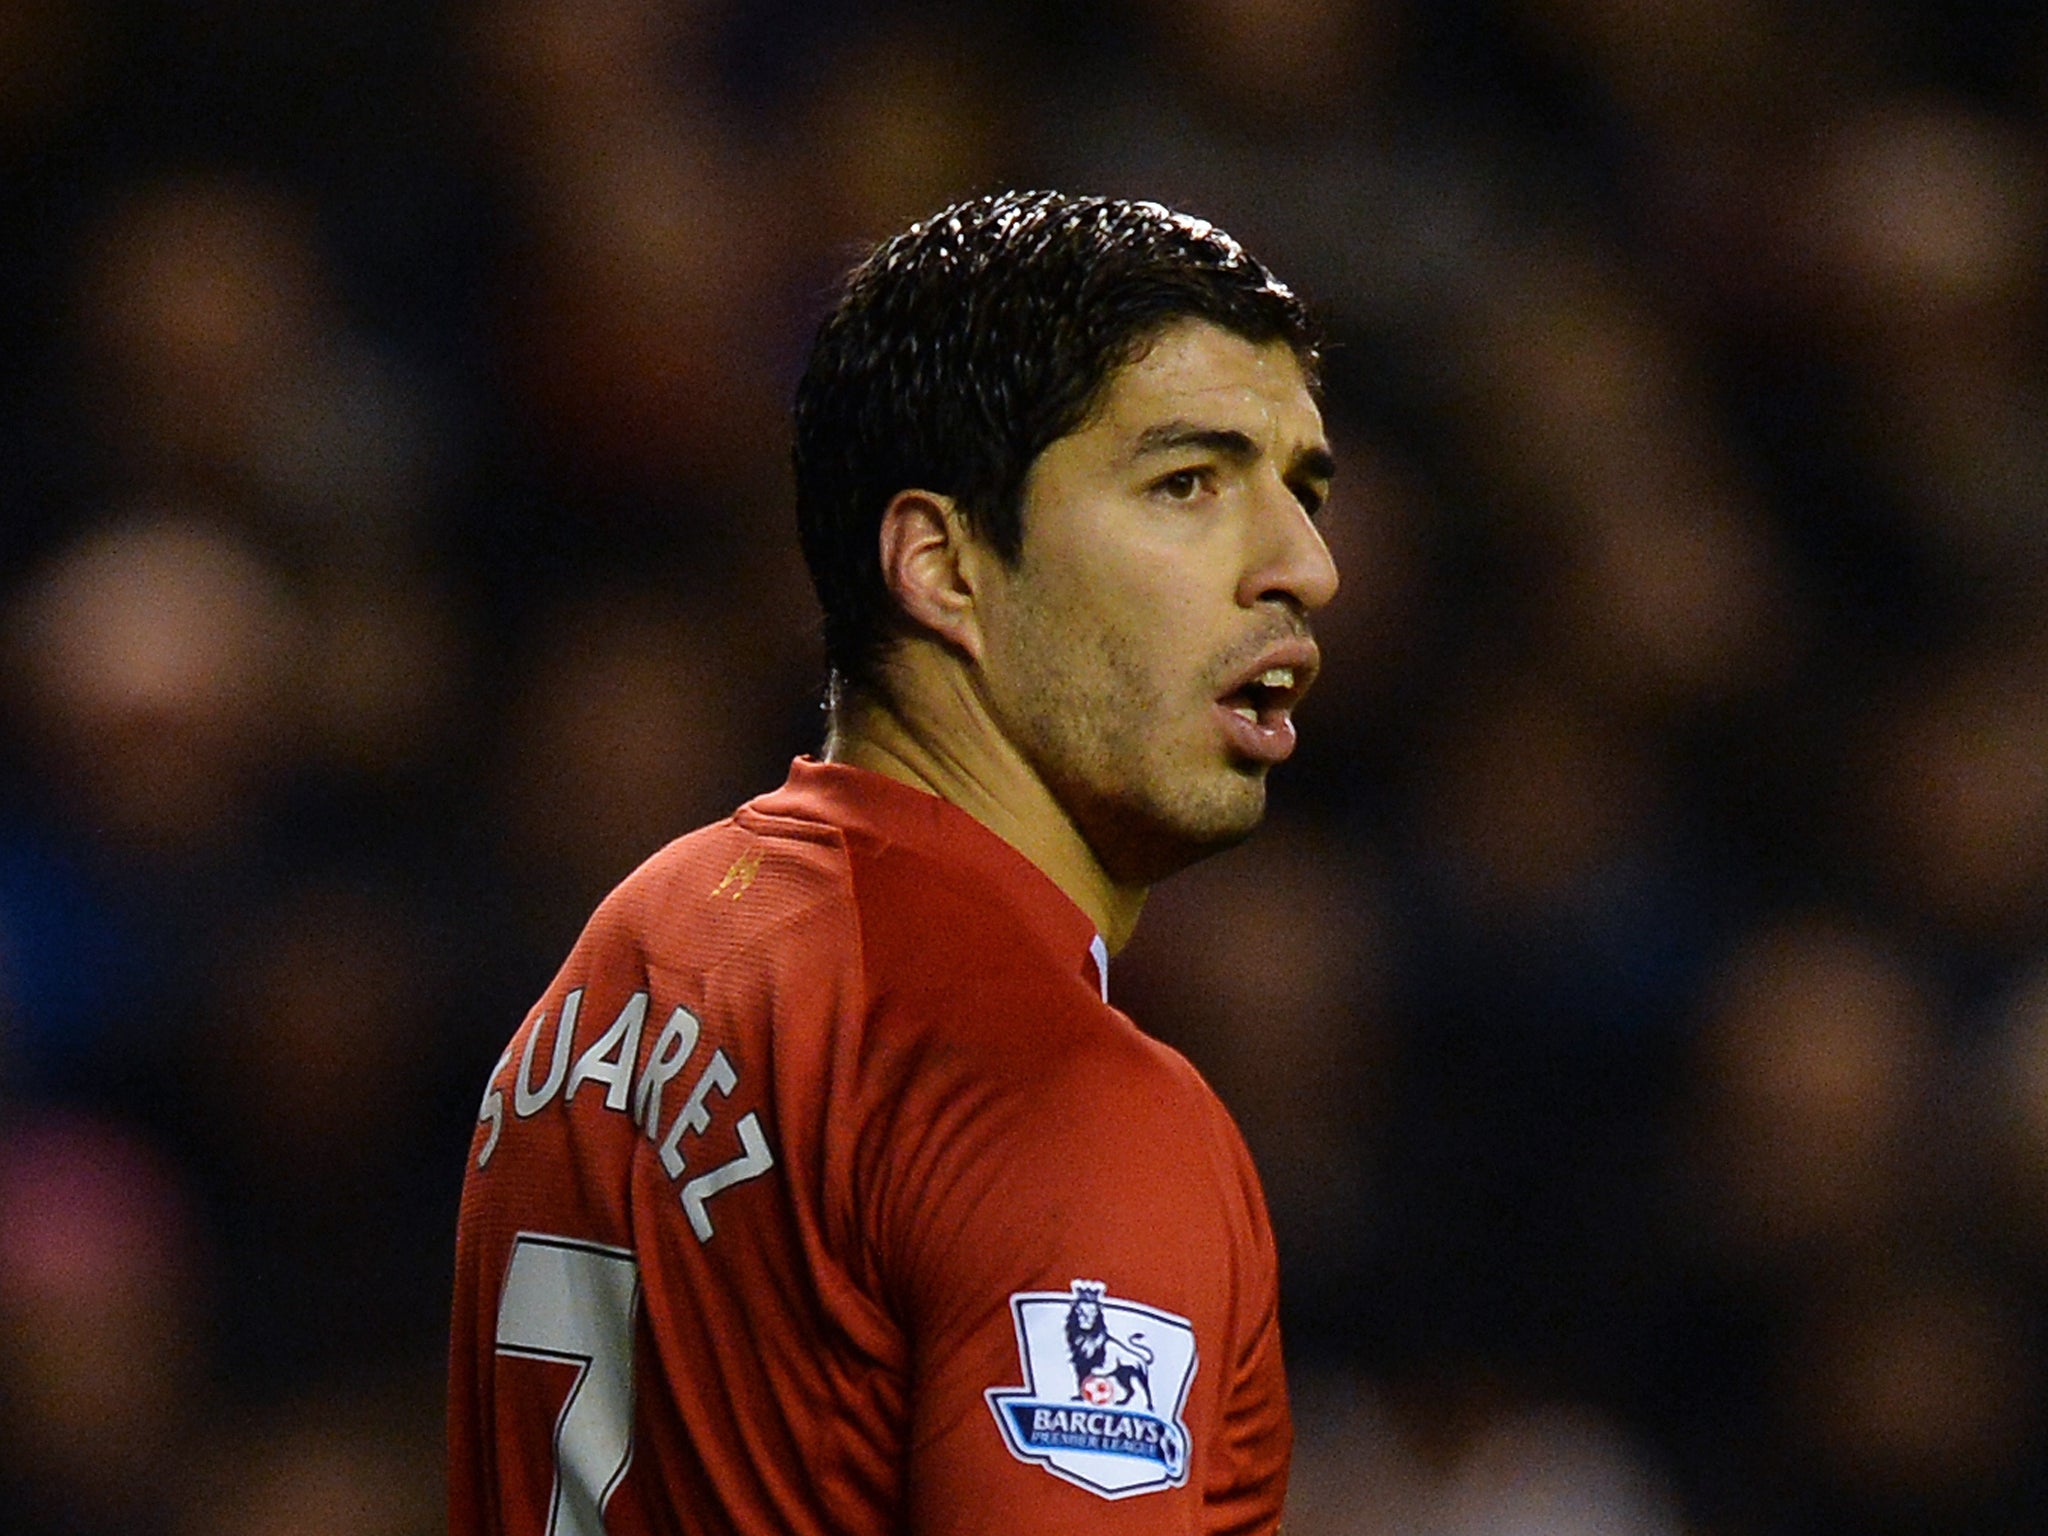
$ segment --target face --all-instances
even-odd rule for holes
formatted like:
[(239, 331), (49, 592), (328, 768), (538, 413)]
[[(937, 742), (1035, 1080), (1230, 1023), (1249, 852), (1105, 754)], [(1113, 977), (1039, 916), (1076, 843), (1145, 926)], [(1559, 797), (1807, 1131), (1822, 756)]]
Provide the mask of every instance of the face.
[(995, 572), (980, 602), (984, 641), (983, 681), (991, 714), (1117, 880), (1144, 885), (1250, 833), (1264, 813), (1266, 773), (1294, 748), (1292, 711), (1318, 666), (1307, 617), (1335, 593), (1338, 575), (1314, 521), (1333, 468), (1320, 416), (1298, 361), (1284, 342), (1260, 346), (1202, 320), (1171, 324), (1145, 353), (1114, 375), (1095, 417), (1041, 453), (1025, 484), (1020, 561)]

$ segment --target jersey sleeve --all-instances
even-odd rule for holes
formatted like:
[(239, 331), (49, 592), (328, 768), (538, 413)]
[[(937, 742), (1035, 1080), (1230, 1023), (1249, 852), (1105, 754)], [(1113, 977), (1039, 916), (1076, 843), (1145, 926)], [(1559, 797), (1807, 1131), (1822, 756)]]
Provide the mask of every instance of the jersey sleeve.
[[(911, 1529), (923, 1536), (975, 1533), (1258, 1532), (1278, 1526), (1290, 1440), (1277, 1319), (1277, 1278), (1271, 1234), (1250, 1162), (1228, 1114), (1185, 1061), (1111, 1012), (1055, 995), (1024, 1002), (1014, 1028), (977, 1031), (968, 1050), (944, 1036), (925, 1040), (914, 1078), (931, 1096), (910, 1095), (876, 1180), (875, 1239), (912, 1347)], [(1072, 1024), (1041, 1016), (1059, 1008), (1084, 1015)]]

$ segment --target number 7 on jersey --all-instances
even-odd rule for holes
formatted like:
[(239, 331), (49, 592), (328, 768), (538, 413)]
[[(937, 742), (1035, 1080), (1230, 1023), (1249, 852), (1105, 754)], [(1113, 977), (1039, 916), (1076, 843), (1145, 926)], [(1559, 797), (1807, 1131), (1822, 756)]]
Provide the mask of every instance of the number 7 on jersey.
[(556, 1422), (553, 1441), (553, 1487), (546, 1528), (547, 1536), (603, 1536), (603, 1510), (631, 1462), (633, 1421), (633, 1344), (640, 1293), (639, 1267), (631, 1251), (554, 1236), (522, 1232), (515, 1241), (500, 1297), (495, 1340), (498, 1355), (548, 1361), (575, 1366), (575, 1378)]

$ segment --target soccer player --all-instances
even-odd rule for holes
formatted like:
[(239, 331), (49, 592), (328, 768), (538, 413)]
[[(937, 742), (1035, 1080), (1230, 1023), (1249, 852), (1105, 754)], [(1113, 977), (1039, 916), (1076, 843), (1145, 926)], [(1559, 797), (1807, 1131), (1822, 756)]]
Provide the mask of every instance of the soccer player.
[(1271, 1235), (1254, 1171), (1225, 1109), (1189, 1066), (1107, 1003), (1107, 957), (1129, 937), (1151, 883), (1252, 831), (1318, 662), (1307, 619), (1338, 583), (1314, 520), (1334, 468), (1314, 395), (1314, 338), (1296, 298), (1219, 229), (1154, 205), (1032, 192), (966, 202), (890, 239), (854, 271), (817, 337), (796, 401), (797, 502), (803, 546), (824, 610), (832, 685), (829, 741), (779, 788), (662, 850), (607, 899), (495, 1069), (479, 1114), (460, 1219), (450, 1407), (453, 1535), (1249, 1532), (1276, 1528), (1290, 1451)]

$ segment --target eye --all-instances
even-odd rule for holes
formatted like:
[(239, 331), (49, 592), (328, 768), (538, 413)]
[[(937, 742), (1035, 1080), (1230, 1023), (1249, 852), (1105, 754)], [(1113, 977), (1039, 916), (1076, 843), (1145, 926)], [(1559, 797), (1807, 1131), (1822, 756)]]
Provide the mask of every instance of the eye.
[(1171, 473), (1154, 482), (1152, 488), (1154, 493), (1172, 501), (1192, 501), (1209, 488), (1209, 474), (1205, 469), (1189, 468)]
[(1327, 504), (1330, 490), (1330, 483), (1327, 477), (1311, 472), (1301, 472), (1285, 479), (1285, 484), (1309, 518), (1314, 520)]

